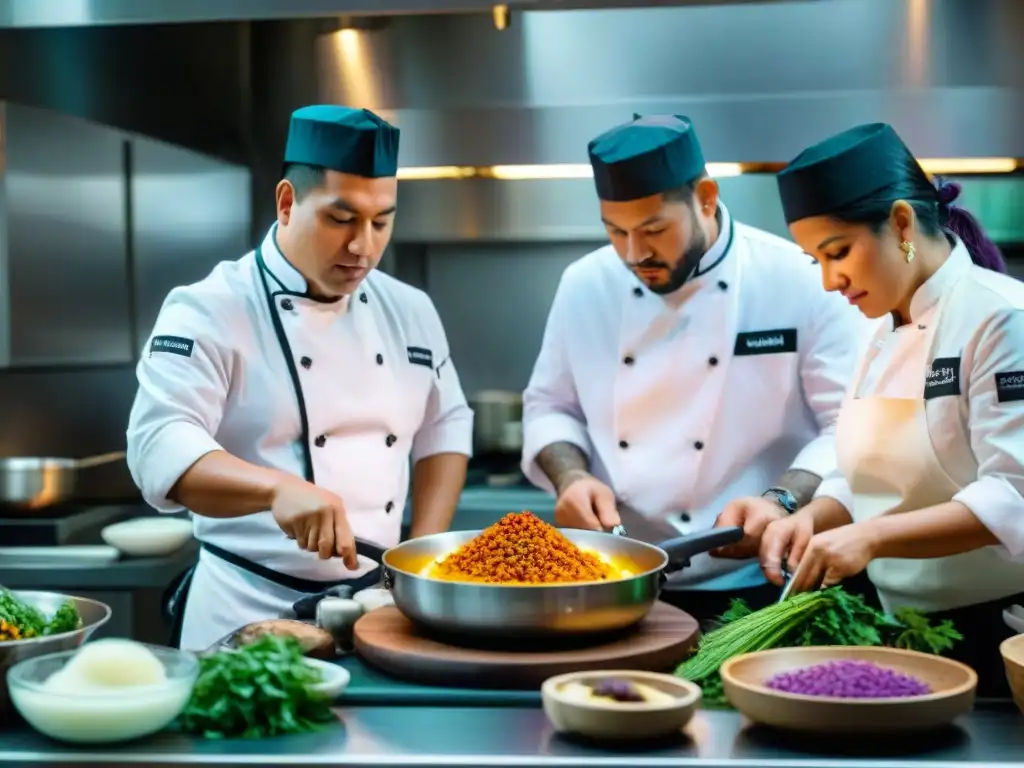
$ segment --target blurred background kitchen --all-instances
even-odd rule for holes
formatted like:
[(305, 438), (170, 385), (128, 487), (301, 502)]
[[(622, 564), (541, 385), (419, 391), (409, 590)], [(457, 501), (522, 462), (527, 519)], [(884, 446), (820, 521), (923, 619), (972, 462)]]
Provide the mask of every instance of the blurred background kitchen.
[[(586, 157), (586, 141), (634, 113), (673, 112), (692, 116), (726, 204), (739, 220), (786, 236), (772, 172), (804, 146), (857, 122), (892, 122), (931, 171), (957, 177), (964, 186), (962, 202), (980, 218), (1019, 276), (1024, 277), (1024, 6), (1020, 0), (840, 0), (760, 1), (525, 0), (495, 7), (481, 0), (149, 0), (137, 3), (118, 0), (4, 0), (0, 13), (0, 457), (83, 457), (123, 449), (126, 419), (136, 387), (134, 366), (161, 303), (171, 287), (201, 278), (220, 260), (238, 258), (258, 241), (274, 218), (274, 196), (289, 113), (302, 104), (331, 102), (371, 108), (402, 127), (399, 213), (394, 240), (380, 267), (428, 291), (439, 309), (467, 392), (477, 412), (477, 454), (454, 528), (481, 528), (506, 512), (526, 508), (550, 515), (552, 500), (526, 486), (518, 471), (521, 402), (559, 276), (567, 264), (605, 242)], [(36, 510), (7, 503), (0, 511), (0, 584), (92, 594), (116, 609), (108, 633), (166, 642), (157, 604), (164, 586), (196, 556), (193, 544), (160, 557), (126, 558), (99, 546), (104, 525), (150, 511), (140, 502), (122, 460), (79, 471), (70, 498)]]

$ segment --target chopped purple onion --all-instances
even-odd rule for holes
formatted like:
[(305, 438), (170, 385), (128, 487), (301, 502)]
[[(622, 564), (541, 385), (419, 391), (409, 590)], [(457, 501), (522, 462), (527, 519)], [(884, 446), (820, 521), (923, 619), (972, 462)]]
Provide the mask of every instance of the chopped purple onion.
[(643, 696), (629, 681), (620, 679), (611, 678), (602, 681), (593, 686), (592, 690), (595, 696), (609, 698), (619, 702), (644, 702), (645, 700)]
[(803, 695), (866, 699), (920, 696), (931, 693), (931, 688), (923, 682), (911, 676), (868, 662), (843, 660), (829, 662), (775, 675), (768, 679), (764, 685), (774, 690)]

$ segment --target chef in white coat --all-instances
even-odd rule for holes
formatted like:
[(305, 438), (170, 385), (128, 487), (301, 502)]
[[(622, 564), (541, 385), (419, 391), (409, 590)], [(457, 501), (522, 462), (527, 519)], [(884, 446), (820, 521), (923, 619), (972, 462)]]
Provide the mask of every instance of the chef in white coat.
[(762, 566), (773, 581), (781, 584), (780, 563), (785, 555), (794, 576), (793, 590), (815, 589), (867, 570), (887, 611), (909, 606), (930, 613), (935, 620), (950, 619), (965, 639), (949, 654), (974, 666), (979, 674), (979, 696), (1009, 695), (998, 644), (1012, 633), (1001, 620), (1004, 607), (1024, 600), (1024, 284), (1006, 275), (1000, 253), (969, 214), (953, 204), (960, 188), (948, 183), (936, 189), (894, 130), (884, 123), (850, 128), (802, 152), (777, 178), (786, 217), (795, 240), (819, 262), (825, 290), (844, 296), (867, 316), (884, 321), (861, 361), (837, 422), (838, 471), (820, 485), (815, 500), (788, 519), (768, 525), (761, 543)]
[(203, 649), (248, 622), (288, 615), (299, 599), (345, 584), (355, 591), (377, 584), (380, 573), (375, 560), (357, 555), (357, 540), (385, 549), (398, 543), (412, 473), (412, 537), (447, 530), (463, 485), (471, 447), (472, 415), (462, 392), (439, 316), (427, 295), (375, 269), (390, 238), (396, 211), (399, 130), (368, 111), (336, 106), (310, 106), (291, 116), (283, 177), (276, 188), (277, 220), (258, 248), (235, 261), (224, 261), (200, 282), (172, 290), (165, 301), (137, 370), (139, 386), (127, 432), (129, 467), (146, 500), (161, 512), (191, 511), (201, 550), (196, 568), (175, 588), (170, 610), (180, 621), (180, 647)]
[[(745, 526), (754, 534), (809, 500), (821, 479), (836, 467), (832, 427), (856, 358), (851, 339), (867, 332), (866, 321), (840, 297), (821, 293), (814, 263), (791, 242), (735, 221), (706, 172), (703, 153), (690, 120), (677, 116), (638, 117), (595, 138), (588, 146), (602, 217), (611, 243), (570, 264), (560, 280), (533, 373), (524, 395), (523, 471), (534, 484), (557, 495), (556, 521), (561, 526), (608, 530), (621, 522), (616, 505), (626, 505), (676, 535), (710, 531), (721, 512), (724, 524)], [(779, 590), (761, 574), (755, 545), (723, 552), (740, 558), (699, 556), (670, 583), (669, 598), (702, 621), (722, 614), (733, 596), (759, 606), (776, 599)]]

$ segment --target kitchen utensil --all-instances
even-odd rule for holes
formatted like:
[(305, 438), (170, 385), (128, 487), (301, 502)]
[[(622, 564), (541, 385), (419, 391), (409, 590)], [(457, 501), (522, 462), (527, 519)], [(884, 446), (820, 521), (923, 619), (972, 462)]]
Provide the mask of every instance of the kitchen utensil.
[(339, 653), (347, 653), (353, 651), (353, 629), (355, 624), (364, 612), (363, 606), (353, 598), (326, 597), (316, 605), (316, 625), (331, 634), (334, 640), (336, 649)]
[(679, 537), (680, 533), (677, 529), (665, 520), (652, 519), (647, 517), (632, 507), (620, 501), (616, 504), (620, 517), (621, 524), (611, 531), (616, 534), (616, 529), (620, 530), (620, 535), (627, 535), (638, 540), (653, 544)]
[[(700, 686), (672, 675), (632, 670), (610, 670), (598, 672), (574, 672), (546, 679), (541, 687), (544, 712), (557, 732), (597, 739), (621, 741), (664, 738), (678, 734), (692, 718), (702, 698)], [(611, 700), (580, 700), (572, 695), (571, 688), (576, 685), (593, 686), (610, 679), (642, 684), (672, 697), (668, 701), (650, 702), (619, 702)]]
[(102, 540), (125, 555), (132, 557), (159, 557), (169, 555), (181, 549), (193, 538), (193, 525), (191, 520), (187, 519), (159, 516), (134, 518), (105, 527), (100, 531)]
[(468, 401), (474, 413), (473, 435), (474, 455), (479, 456), (490, 454), (518, 454), (522, 448), (522, 395), (517, 392), (494, 390), (484, 390), (469, 396)]
[(1014, 702), (1024, 715), (1024, 634), (1017, 634), (1003, 641), (999, 649), (1004, 662), (1005, 671)]
[(424, 631), (393, 606), (381, 608), (366, 614), (355, 623), (354, 635), (356, 654), (365, 662), (391, 676), (423, 684), (445, 687), (498, 687), (510, 689), (536, 688), (550, 676), (576, 671), (627, 668), (669, 672), (684, 659), (699, 639), (699, 626), (694, 618), (667, 603), (657, 602), (637, 626), (611, 635), (574, 638), (506, 638), (496, 642), (489, 638), (441, 637)]
[[(479, 535), (481, 531), (448, 532), (412, 539), (386, 551), (380, 550), (384, 586), (392, 591), (397, 608), (414, 622), (438, 631), (499, 637), (586, 634), (625, 628), (641, 620), (656, 602), (668, 573), (688, 567), (691, 556), (742, 540), (743, 531), (738, 527), (712, 529), (679, 537), (655, 545), (603, 532), (567, 529), (560, 531), (578, 547), (606, 557), (630, 573), (622, 578), (596, 582), (513, 585), (447, 581), (421, 575), (434, 562)], [(362, 552), (373, 546), (360, 541)]]
[(1006, 625), (1018, 633), (1024, 633), (1024, 607), (1019, 605), (1015, 605), (1003, 610), (1003, 620)]
[(308, 690), (333, 701), (339, 698), (352, 679), (350, 671), (334, 663), (306, 657), (305, 663), (319, 671), (322, 678), (321, 682), (305, 686)]
[(0, 457), (0, 503), (15, 507), (30, 509), (44, 508), (73, 497), (78, 473), (82, 470), (119, 461), (126, 457), (126, 451), (116, 451), (79, 459), (44, 457)]
[(50, 676), (58, 672), (80, 649), (73, 649), (22, 660), (7, 672), (7, 682), (13, 706), (32, 727), (49, 737), (66, 742), (95, 744), (122, 742), (154, 733), (169, 725), (186, 707), (199, 672), (198, 659), (191, 653), (177, 649), (155, 646), (146, 646), (164, 667), (165, 681), (151, 685), (118, 688), (113, 696), (110, 689), (96, 691), (54, 688), (44, 685)]
[[(52, 592), (10, 590), (15, 597), (41, 611), (46, 617), (52, 617), (59, 607), (69, 600), (74, 604), (82, 620), (82, 627), (76, 631), (54, 635), (20, 640), (0, 642), (0, 679), (4, 678), (11, 667), (23, 660), (52, 653), (77, 649), (97, 629), (105, 624), (110, 619), (111, 613), (109, 606), (94, 600)], [(7, 685), (0, 688), (0, 716), (10, 711)]]
[[(867, 735), (927, 729), (947, 724), (957, 717), (970, 711), (974, 703), (977, 675), (969, 666), (936, 655), (885, 647), (818, 646), (776, 649), (740, 655), (725, 662), (720, 671), (726, 697), (738, 711), (754, 722), (797, 731), (837, 734), (863, 733)], [(834, 661), (846, 660), (869, 662), (910, 675), (929, 685), (933, 693), (919, 696), (876, 699), (858, 699), (792, 694), (768, 688), (764, 683), (776, 674)]]

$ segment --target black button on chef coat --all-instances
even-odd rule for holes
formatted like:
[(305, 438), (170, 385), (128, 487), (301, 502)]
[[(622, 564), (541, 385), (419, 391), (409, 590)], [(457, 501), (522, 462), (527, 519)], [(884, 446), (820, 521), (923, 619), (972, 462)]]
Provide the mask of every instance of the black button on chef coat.
[(315, 438), (314, 442), (317, 447), (323, 447), (326, 442), (326, 435), (321, 434)]
[(724, 281), (718, 281), (717, 286), (723, 291), (727, 290), (728, 288), (728, 283)]
[(713, 366), (717, 366), (719, 362), (719, 360), (717, 356), (713, 356), (709, 358), (709, 365)]
[(300, 363), (303, 368), (308, 369), (311, 367), (312, 361), (308, 356), (304, 356), (300, 359)]
[(394, 503), (392, 501), (388, 501), (385, 508), (386, 513), (390, 513), (392, 511), (394, 507)]
[(643, 295), (643, 290), (639, 287), (634, 287), (633, 292), (634, 296), (638, 297), (642, 297)]
[(620, 448), (624, 449), (628, 448), (628, 442), (624, 440), (620, 440), (619, 445)]
[(286, 298), (281, 301), (280, 305), (283, 310), (289, 311), (293, 309), (293, 303), (290, 299)]
[(383, 365), (384, 359), (382, 354), (378, 353), (376, 356), (376, 361), (378, 365)]
[(624, 357), (623, 362), (625, 365), (633, 365), (635, 361), (634, 357), (630, 355), (628, 355)]
[(703, 442), (699, 440), (694, 442), (694, 447), (696, 450), (700, 450), (704, 447), (704, 443)]
[(397, 441), (397, 437), (393, 434), (389, 434), (386, 439), (386, 445), (391, 448), (395, 443)]
[(687, 512), (686, 514), (685, 512), (680, 514), (680, 520), (683, 522), (689, 522), (691, 521), (691, 517)]
[(364, 292), (360, 294), (359, 298), (361, 302), (365, 304), (368, 303), (368, 298), (365, 292)]

